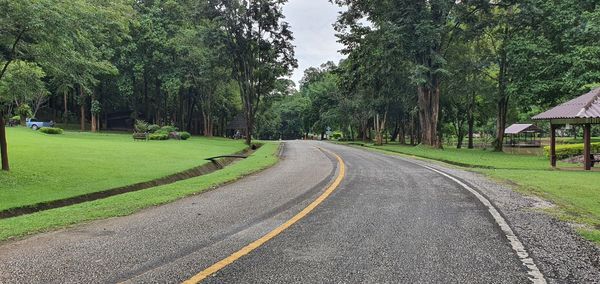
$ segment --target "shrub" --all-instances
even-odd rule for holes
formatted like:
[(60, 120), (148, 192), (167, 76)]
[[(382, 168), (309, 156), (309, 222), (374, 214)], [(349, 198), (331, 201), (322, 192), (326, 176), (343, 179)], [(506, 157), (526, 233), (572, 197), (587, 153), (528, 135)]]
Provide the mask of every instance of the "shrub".
[(172, 132), (177, 132), (178, 129), (174, 126), (170, 126), (168, 125), (160, 128), (157, 132), (164, 133), (164, 134), (168, 134)]
[(147, 131), (150, 133), (154, 133), (158, 131), (161, 127), (158, 125), (154, 124), (147, 126)]
[(180, 134), (177, 132), (171, 132), (167, 134), (169, 139), (181, 140)]
[(331, 136), (332, 139), (340, 139), (342, 137), (342, 133), (340, 132), (334, 132)]
[(179, 132), (179, 135), (182, 140), (189, 140), (187, 139), (191, 138), (191, 134), (187, 132), (183, 131), (184, 132)]
[(172, 133), (173, 132), (177, 132), (177, 127), (170, 125), (165, 125), (155, 132), (156, 133), (160, 133), (168, 135)]
[(9, 119), (16, 121), (20, 121), (20, 117), (21, 116), (17, 115), (12, 117)]
[(136, 120), (135, 123), (134, 127), (136, 132), (141, 133), (147, 132), (148, 130), (148, 123), (142, 120)]
[(41, 132), (47, 134), (63, 134), (64, 130), (60, 128), (48, 127), (43, 127), (38, 130)]
[(149, 135), (149, 140), (168, 140), (169, 138), (168, 134), (162, 133), (154, 133)]
[[(556, 153), (557, 159), (565, 159), (574, 156), (582, 155), (584, 151), (584, 144), (567, 144), (565, 145), (556, 145)], [(591, 143), (591, 152), (596, 153), (600, 152), (600, 143)], [(544, 146), (544, 153), (548, 158), (550, 155), (550, 146)]]

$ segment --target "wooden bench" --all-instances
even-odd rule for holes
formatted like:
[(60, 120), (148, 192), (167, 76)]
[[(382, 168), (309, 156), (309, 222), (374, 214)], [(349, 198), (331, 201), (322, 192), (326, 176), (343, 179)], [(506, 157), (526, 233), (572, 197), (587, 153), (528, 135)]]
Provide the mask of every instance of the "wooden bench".
[(149, 136), (148, 137), (148, 133), (133, 133), (133, 134), (132, 138), (133, 136), (134, 141), (139, 140), (147, 141)]

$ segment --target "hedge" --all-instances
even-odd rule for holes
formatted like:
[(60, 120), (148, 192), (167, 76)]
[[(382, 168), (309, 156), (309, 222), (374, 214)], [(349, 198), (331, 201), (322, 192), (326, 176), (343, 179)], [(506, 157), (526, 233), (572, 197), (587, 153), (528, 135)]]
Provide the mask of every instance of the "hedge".
[(41, 132), (47, 134), (63, 134), (63, 129), (59, 128), (47, 127), (43, 127), (38, 130)]
[[(568, 144), (566, 145), (556, 145), (556, 153), (557, 159), (565, 159), (574, 156), (582, 155), (584, 151), (584, 144)], [(600, 143), (591, 143), (591, 153), (600, 153)], [(548, 158), (550, 155), (550, 146), (544, 146), (544, 153)]]

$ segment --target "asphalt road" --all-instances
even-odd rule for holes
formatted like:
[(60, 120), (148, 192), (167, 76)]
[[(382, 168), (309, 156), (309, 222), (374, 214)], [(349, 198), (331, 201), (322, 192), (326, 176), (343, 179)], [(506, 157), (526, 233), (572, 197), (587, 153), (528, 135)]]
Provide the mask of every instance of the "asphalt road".
[(209, 192), (135, 214), (131, 216), (100, 221), (75, 228), (40, 235), (0, 246), (0, 283), (174, 283), (184, 281), (279, 226), (311, 203), (337, 175), (337, 160), (315, 146), (328, 149), (342, 157), (346, 166), (345, 178), (333, 194), (306, 217), (260, 247), (206, 279), (208, 283), (529, 283), (528, 272), (487, 207), (470, 192), (444, 176), (406, 160), (353, 148), (317, 142), (287, 142), (282, 161), (271, 169)]

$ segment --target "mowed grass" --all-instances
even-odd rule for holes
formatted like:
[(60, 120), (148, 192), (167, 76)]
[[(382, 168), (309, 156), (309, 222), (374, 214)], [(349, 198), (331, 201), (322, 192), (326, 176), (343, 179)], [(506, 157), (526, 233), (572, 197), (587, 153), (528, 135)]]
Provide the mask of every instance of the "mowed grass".
[[(550, 168), (548, 157), (538, 156), (518, 155), (474, 149), (462, 149), (448, 148), (442, 150), (419, 146), (415, 147), (395, 144), (380, 146), (374, 146), (370, 144), (364, 144), (369, 148), (446, 162), (451, 164), (465, 167), (485, 174), (497, 180), (510, 182), (518, 185), (515, 189), (523, 193), (536, 195), (552, 202), (557, 206), (547, 211), (564, 220), (585, 225), (577, 230), (586, 238), (600, 244), (600, 172), (587, 172), (580, 170), (557, 170)], [(574, 167), (581, 170), (581, 166), (563, 163), (559, 163), (559, 168)]]
[(133, 192), (84, 203), (6, 219), (0, 219), (0, 241), (3, 241), (36, 233), (65, 227), (84, 222), (101, 219), (129, 215), (142, 209), (166, 203), (213, 188), (224, 183), (230, 182), (273, 165), (279, 160), (277, 154), (279, 147), (279, 143), (266, 143), (248, 158), (235, 163), (221, 170), (202, 176), (140, 191)]
[(194, 137), (186, 141), (133, 141), (131, 134), (100, 134), (73, 132), (66, 132), (62, 135), (48, 135), (22, 127), (7, 129), (11, 172), (0, 172), (0, 210), (2, 210), (71, 197), (152, 180), (189, 169), (206, 163), (205, 158), (238, 152), (246, 147), (242, 141), (217, 138), (206, 138)]
[(474, 149), (470, 150), (466, 149), (446, 148), (442, 150), (438, 150), (428, 147), (416, 146), (416, 147), (397, 144), (389, 144), (382, 146), (377, 146), (369, 145), (370, 147), (378, 149), (432, 159), (442, 161), (453, 164), (466, 167), (498, 169), (549, 169), (549, 163), (547, 158), (539, 156), (515, 155), (505, 153), (479, 149)]

